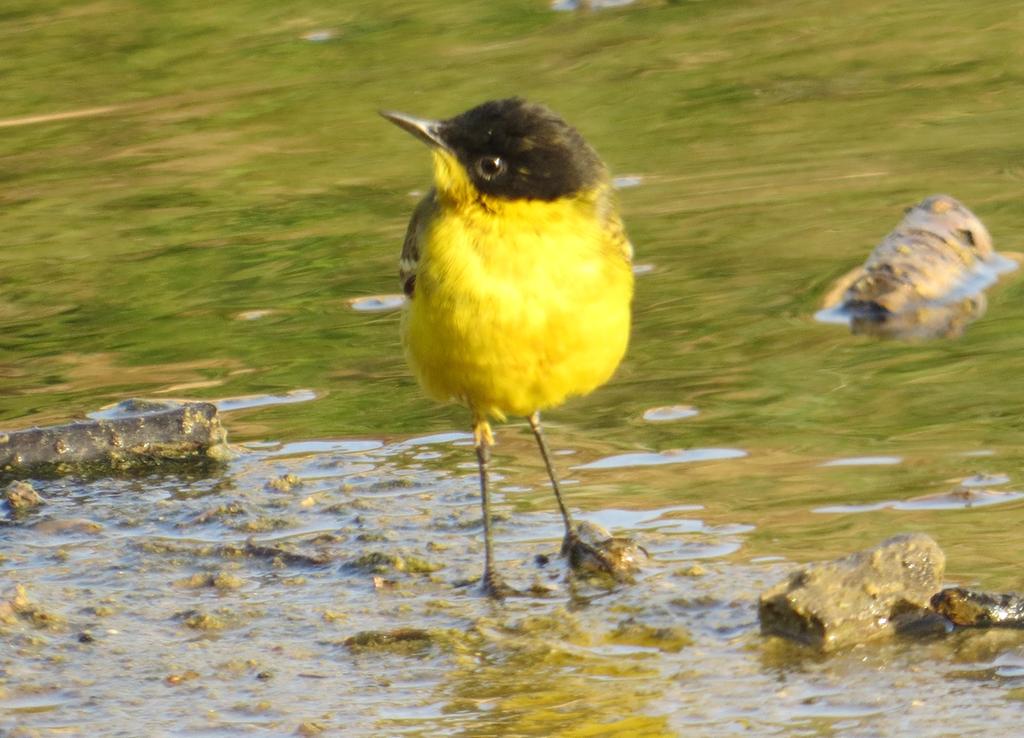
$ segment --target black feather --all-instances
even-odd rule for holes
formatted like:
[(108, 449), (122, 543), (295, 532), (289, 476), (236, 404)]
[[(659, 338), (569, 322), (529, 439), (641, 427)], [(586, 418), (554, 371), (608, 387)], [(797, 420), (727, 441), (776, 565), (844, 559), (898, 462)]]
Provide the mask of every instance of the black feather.
[[(441, 124), (440, 133), (446, 144), (455, 152), (477, 189), (484, 194), (509, 199), (533, 199), (549, 201), (574, 194), (597, 184), (607, 176), (604, 166), (596, 153), (576, 130), (548, 108), (516, 98), (488, 101)], [(506, 167), (499, 175), (488, 178), (479, 171), (479, 162), (485, 157), (500, 157)]]

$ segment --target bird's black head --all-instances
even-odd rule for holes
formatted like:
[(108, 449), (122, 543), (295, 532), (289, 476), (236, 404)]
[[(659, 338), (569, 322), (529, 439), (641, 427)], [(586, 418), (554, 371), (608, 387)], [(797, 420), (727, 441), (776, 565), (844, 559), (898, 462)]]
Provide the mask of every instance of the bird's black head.
[(607, 174), (599, 157), (578, 132), (547, 107), (515, 98), (487, 101), (451, 119), (438, 122), (419, 119), (395, 113), (382, 113), (385, 117), (434, 146), (445, 149), (455, 156), (476, 189), (484, 195), (511, 200), (533, 199), (549, 201), (572, 195), (599, 184)]
[(510, 199), (554, 200), (597, 184), (605, 169), (596, 153), (576, 130), (548, 108), (516, 98), (488, 101), (441, 124), (440, 133), (444, 141), (457, 156), (477, 189), (484, 194)]

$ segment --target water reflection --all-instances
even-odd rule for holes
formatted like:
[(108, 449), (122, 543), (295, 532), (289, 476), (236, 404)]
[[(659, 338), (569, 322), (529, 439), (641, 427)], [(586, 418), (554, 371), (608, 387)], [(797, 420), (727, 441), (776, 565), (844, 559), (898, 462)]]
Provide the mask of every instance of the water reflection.
[(253, 395), (219, 399), (214, 402), (220, 412), (226, 412), (297, 403), (308, 402), (317, 399), (317, 394), (313, 390), (305, 389), (296, 389), (282, 394), (270, 395)]
[(891, 500), (865, 504), (834, 505), (817, 508), (813, 512), (822, 513), (855, 513), (872, 512), (886, 509), (907, 511), (922, 510), (961, 510), (1008, 503), (1024, 498), (1024, 492), (1014, 491), (1002, 491), (972, 488), (962, 485), (952, 491), (919, 496), (903, 500)]
[[(266, 394), (231, 397), (214, 400), (212, 402), (220, 412), (228, 412), (307, 402), (317, 399), (317, 393), (308, 389), (298, 389), (279, 394)], [(117, 419), (144, 413), (157, 409), (177, 406), (181, 402), (174, 400), (131, 399), (121, 401), (98, 410), (87, 413), (87, 417), (97, 420)]]
[(236, 320), (247, 321), (251, 321), (260, 320), (276, 313), (276, 310), (267, 308), (269, 309), (256, 309), (241, 311), (234, 316)]
[(697, 416), (699, 412), (696, 408), (686, 405), (672, 405), (652, 408), (645, 410), (642, 417), (645, 421), (654, 423), (667, 422), (684, 419)]
[(859, 456), (831, 460), (820, 464), (823, 467), (869, 466), (890, 465), (896, 465), (902, 463), (902, 457), (896, 456)]
[(639, 186), (643, 183), (643, 177), (639, 175), (621, 175), (613, 177), (612, 182), (613, 186), (617, 189), (626, 189)]
[(405, 296), (400, 294), (387, 294), (383, 295), (379, 295), (355, 298), (351, 298), (348, 302), (349, 306), (354, 310), (358, 312), (386, 312), (396, 310), (402, 307), (405, 301)]
[(699, 448), (697, 449), (674, 449), (661, 452), (650, 452), (618, 454), (572, 467), (576, 469), (606, 469), (630, 467), (655, 466), (669, 464), (687, 463), (741, 458), (747, 456), (747, 452), (739, 449), (717, 448)]

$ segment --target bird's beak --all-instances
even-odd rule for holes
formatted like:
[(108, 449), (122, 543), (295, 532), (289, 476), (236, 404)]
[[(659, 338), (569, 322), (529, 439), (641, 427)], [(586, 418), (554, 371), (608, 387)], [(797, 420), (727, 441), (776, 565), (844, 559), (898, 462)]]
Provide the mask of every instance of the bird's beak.
[(380, 111), (380, 115), (434, 148), (439, 148), (446, 151), (450, 151), (450, 146), (444, 141), (441, 132), (443, 122), (419, 118), (402, 113), (391, 111)]

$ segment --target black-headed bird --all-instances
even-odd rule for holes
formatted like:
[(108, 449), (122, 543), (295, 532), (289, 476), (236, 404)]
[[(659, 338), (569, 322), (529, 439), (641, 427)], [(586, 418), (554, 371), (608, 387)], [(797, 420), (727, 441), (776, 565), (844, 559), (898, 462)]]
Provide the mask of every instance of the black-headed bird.
[(488, 466), (493, 437), (489, 420), (515, 415), (526, 417), (536, 438), (565, 526), (564, 553), (580, 540), (563, 498), (540, 424), (540, 411), (560, 405), (572, 395), (585, 395), (610, 379), (628, 347), (633, 289), (632, 250), (616, 208), (609, 173), (600, 158), (577, 131), (546, 107), (515, 98), (486, 102), (450, 119), (434, 121), (386, 111), (381, 115), (432, 147), (434, 186), (413, 211), (400, 258), (400, 278), (407, 300), (402, 322), (402, 338), (408, 362), (426, 392), (439, 400), (459, 402), (470, 409), (479, 468), (485, 545), (484, 590), (497, 598), (510, 591), (495, 570), (492, 538)]

